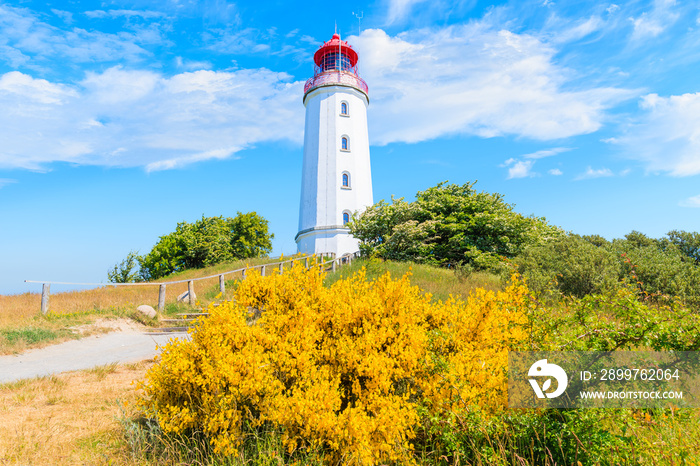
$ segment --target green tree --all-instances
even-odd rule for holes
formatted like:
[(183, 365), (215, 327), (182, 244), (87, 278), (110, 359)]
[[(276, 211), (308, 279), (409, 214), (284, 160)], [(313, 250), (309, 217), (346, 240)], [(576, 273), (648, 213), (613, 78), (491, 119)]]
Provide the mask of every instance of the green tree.
[(112, 283), (131, 283), (139, 280), (140, 276), (138, 263), (140, 258), (137, 251), (130, 251), (125, 259), (118, 264), (114, 266), (112, 270), (108, 271), (108, 280)]
[(229, 242), (233, 256), (238, 258), (257, 257), (263, 256), (271, 251), (272, 247), (271, 240), (275, 235), (268, 233), (268, 221), (253, 212), (242, 214), (239, 211), (238, 215), (229, 222), (229, 227), (232, 234)]
[(199, 268), (236, 259), (262, 256), (270, 252), (272, 248), (271, 239), (275, 236), (268, 231), (268, 221), (254, 212), (244, 214), (239, 212), (235, 218), (213, 217), (205, 217), (193, 223), (184, 222), (178, 223), (175, 231), (161, 237), (149, 253), (140, 259), (141, 275), (144, 280), (154, 280), (178, 271), (193, 268)]
[(697, 264), (700, 264), (700, 233), (696, 232), (688, 232), (680, 230), (673, 230), (666, 234), (669, 241), (678, 247), (682, 254)]
[(386, 259), (403, 260), (441, 264), (452, 264), (467, 263), (477, 268), (489, 268), (501, 262), (502, 257), (513, 257), (526, 245), (562, 234), (558, 228), (548, 225), (543, 218), (527, 217), (515, 212), (512, 205), (505, 203), (502, 195), (476, 191), (473, 187), (475, 183), (460, 185), (443, 183), (416, 194), (416, 202), (409, 203), (401, 199), (392, 199), (391, 204), (381, 201), (352, 219), (349, 225), (352, 234), (360, 240), (360, 249), (365, 254), (373, 254)]
[(621, 274), (621, 265), (617, 254), (600, 241), (600, 237), (581, 237), (574, 234), (570, 234), (544, 242), (527, 246), (514, 260), (518, 267), (518, 271), (526, 278), (529, 288), (535, 291), (557, 290), (565, 295), (581, 297), (594, 293), (603, 293), (618, 287)]
[(662, 295), (681, 298), (687, 305), (700, 306), (700, 265), (696, 264), (694, 243), (698, 238), (697, 233), (678, 232), (674, 230), (668, 234), (668, 238), (654, 239), (634, 230), (622, 239), (606, 240), (596, 235), (588, 236), (569, 235), (526, 247), (514, 260), (520, 272), (527, 278), (529, 287), (535, 291), (557, 290), (563, 294), (580, 298), (592, 294), (601, 294), (613, 289), (619, 289), (625, 286), (633, 286), (649, 299), (659, 299)]
[(634, 230), (626, 235), (625, 234), (625, 239), (628, 243), (637, 248), (653, 246), (659, 246), (659, 241), (655, 239), (651, 238), (644, 234), (638, 231)]
[(630, 278), (636, 283), (640, 290), (650, 295), (659, 294), (682, 298), (687, 304), (700, 307), (700, 267), (696, 265), (694, 261), (689, 259), (676, 244), (662, 240), (655, 240), (651, 243), (640, 243), (635, 240), (614, 240), (611, 245), (611, 249), (617, 254), (622, 266), (622, 277)]

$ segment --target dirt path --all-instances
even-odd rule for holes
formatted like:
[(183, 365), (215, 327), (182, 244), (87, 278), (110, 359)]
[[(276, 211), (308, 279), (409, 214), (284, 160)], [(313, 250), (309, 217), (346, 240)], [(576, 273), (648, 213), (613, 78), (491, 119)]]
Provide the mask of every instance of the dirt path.
[(23, 379), (49, 375), (63, 372), (87, 369), (113, 363), (128, 363), (151, 359), (157, 354), (159, 346), (163, 346), (172, 338), (188, 338), (186, 333), (176, 333), (165, 335), (147, 335), (144, 328), (129, 324), (114, 326), (113, 332), (70, 341), (38, 349), (33, 349), (17, 355), (0, 356), (0, 384)]

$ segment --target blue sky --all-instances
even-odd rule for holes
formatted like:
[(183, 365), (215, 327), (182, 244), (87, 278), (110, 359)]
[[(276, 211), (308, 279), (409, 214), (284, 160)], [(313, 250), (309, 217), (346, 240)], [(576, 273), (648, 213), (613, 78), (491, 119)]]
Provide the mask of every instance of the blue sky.
[(616, 2), (561, 2), (548, 0), (501, 2), (422, 0), (388, 0), (339, 2), (165, 1), (52, 2), (27, 0), (0, 3), (0, 229), (0, 294), (39, 291), (40, 285), (23, 284), (23, 279), (103, 283), (108, 270), (134, 249), (144, 253), (181, 221), (255, 210), (270, 221), (275, 255), (294, 253), (300, 188), (304, 111), (302, 100), (303, 82), (313, 74), (312, 53), (337, 30), (360, 52), (360, 73), (370, 88), (368, 112), (375, 202), (395, 196), (412, 199), (415, 193), (445, 180), (458, 183), (478, 180), (477, 189), (500, 193), (522, 214), (541, 216), (568, 231), (616, 238), (636, 229), (657, 238), (674, 229), (700, 231), (700, 13), (697, 3), (667, 0)]

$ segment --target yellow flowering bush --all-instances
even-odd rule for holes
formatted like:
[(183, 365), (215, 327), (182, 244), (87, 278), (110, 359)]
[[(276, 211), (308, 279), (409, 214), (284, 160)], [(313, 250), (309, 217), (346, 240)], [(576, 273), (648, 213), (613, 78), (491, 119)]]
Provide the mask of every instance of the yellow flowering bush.
[(204, 432), (218, 453), (234, 454), (251, 430), (270, 424), (283, 433), (283, 441), (290, 453), (300, 448), (321, 449), (334, 463), (373, 464), (389, 461), (412, 462), (412, 440), (425, 412), (434, 418), (450, 418), (475, 408), (487, 414), (496, 412), (507, 404), (507, 350), (526, 340), (527, 287), (515, 278), (504, 292), (477, 291), (465, 302), (453, 299), (437, 303), (409, 282), (409, 275), (394, 281), (388, 274), (369, 282), (363, 271), (326, 287), (318, 268), (295, 267), (290, 271), (265, 277), (252, 273), (239, 285), (234, 300), (209, 309), (210, 316), (198, 322), (189, 341), (173, 341), (166, 346), (141, 386), (145, 392), (140, 405), (169, 433)]

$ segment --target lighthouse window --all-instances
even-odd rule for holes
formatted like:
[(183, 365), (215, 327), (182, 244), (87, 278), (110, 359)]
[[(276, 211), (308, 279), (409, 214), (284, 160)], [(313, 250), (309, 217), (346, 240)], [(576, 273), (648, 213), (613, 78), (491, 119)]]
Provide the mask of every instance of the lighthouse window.
[(320, 67), (321, 71), (325, 71), (336, 70), (340, 69), (344, 71), (351, 70), (350, 59), (346, 54), (339, 54), (335, 52), (325, 54), (321, 60)]
[(349, 212), (343, 212), (343, 225), (346, 225), (350, 220), (350, 216)]
[(341, 150), (348, 151), (349, 151), (349, 142), (348, 137), (344, 136), (341, 139)]
[(342, 187), (345, 188), (349, 189), (350, 187), (350, 177), (348, 173), (343, 173), (342, 176)]
[(346, 116), (348, 116), (348, 105), (346, 102), (342, 102), (341, 105), (341, 115)]

